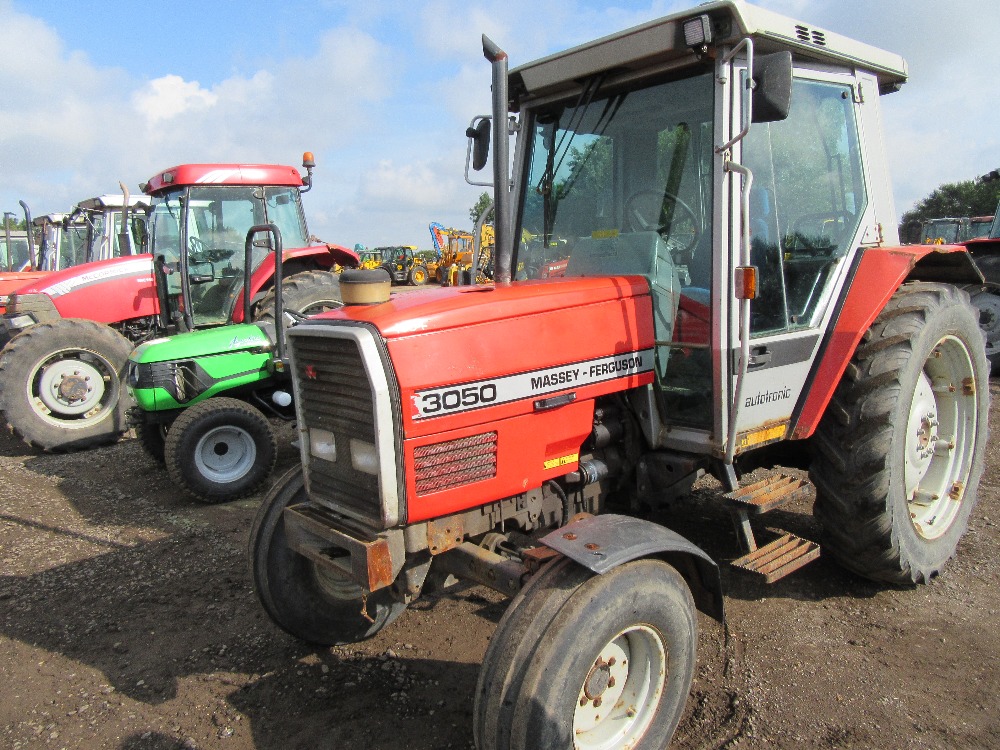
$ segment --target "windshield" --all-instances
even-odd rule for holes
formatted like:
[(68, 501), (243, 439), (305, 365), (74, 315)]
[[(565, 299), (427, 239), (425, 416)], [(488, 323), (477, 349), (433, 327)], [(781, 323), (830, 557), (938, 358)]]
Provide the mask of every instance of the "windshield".
[(704, 230), (711, 215), (713, 94), (711, 75), (702, 75), (609, 95), (592, 94), (599, 81), (594, 79), (577, 101), (550, 106), (538, 112), (531, 123), (532, 138), (516, 268), (519, 279), (564, 275), (643, 273), (651, 270), (649, 249), (634, 248), (643, 258), (620, 255), (593, 268), (593, 258), (585, 262), (578, 252), (592, 254), (594, 241), (633, 234), (632, 243), (647, 244), (660, 237), (678, 266), (690, 266), (696, 255), (708, 271), (711, 239)]
[[(189, 281), (192, 312), (195, 326), (223, 324), (229, 321), (245, 275), (245, 243), (247, 233), (252, 226), (273, 223), (278, 226), (284, 250), (308, 246), (308, 234), (298, 190), (292, 187), (220, 186), (196, 186), (187, 189), (181, 188), (154, 196), (149, 228), (151, 252), (156, 256), (163, 256), (169, 267), (180, 271), (178, 263), (185, 262)], [(170, 273), (165, 277), (173, 314), (181, 309), (180, 302), (182, 282), (180, 273)], [(251, 271), (259, 267), (272, 248), (262, 234), (254, 243), (251, 259)]]
[(647, 279), (652, 296), (657, 384), (667, 420), (705, 428), (709, 424), (712, 380), (710, 358), (712, 249), (714, 78), (706, 73), (629, 90), (600, 91), (601, 78), (592, 79), (576, 99), (543, 106), (527, 118), (531, 141), (525, 164), (526, 175), (514, 269), (518, 280), (569, 276), (640, 275)]

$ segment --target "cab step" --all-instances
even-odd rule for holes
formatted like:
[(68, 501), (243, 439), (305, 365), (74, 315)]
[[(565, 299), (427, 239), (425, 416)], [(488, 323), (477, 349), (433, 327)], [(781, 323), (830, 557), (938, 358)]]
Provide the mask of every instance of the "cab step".
[(750, 514), (759, 515), (809, 495), (812, 485), (807, 479), (790, 475), (783, 472), (776, 472), (756, 482), (726, 494), (725, 497), (739, 507), (745, 507)]
[(758, 547), (750, 521), (751, 515), (757, 516), (809, 496), (813, 487), (808, 479), (777, 471), (750, 484), (732, 491), (724, 496), (732, 505), (735, 526), (746, 554), (732, 562), (732, 566), (763, 576), (767, 583), (772, 583), (820, 556), (820, 545), (787, 532), (768, 544)]
[(763, 576), (766, 583), (773, 583), (820, 556), (820, 545), (790, 533), (786, 533), (779, 538), (732, 562), (734, 567)]

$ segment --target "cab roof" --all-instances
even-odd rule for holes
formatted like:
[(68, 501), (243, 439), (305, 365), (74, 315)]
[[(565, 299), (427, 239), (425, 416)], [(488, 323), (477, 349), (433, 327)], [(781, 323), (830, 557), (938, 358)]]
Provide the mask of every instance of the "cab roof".
[(268, 164), (186, 164), (169, 168), (156, 174), (146, 183), (140, 186), (144, 193), (151, 195), (161, 190), (169, 188), (202, 184), (211, 185), (257, 185), (303, 187), (303, 181), (297, 169), (291, 166)]
[(849, 66), (876, 74), (881, 94), (897, 90), (907, 79), (906, 61), (898, 55), (826, 30), (738, 0), (716, 0), (631, 28), (515, 68), (510, 72), (510, 86), (513, 109), (517, 109), (518, 99), (525, 97), (543, 96), (603, 71), (632, 72), (687, 58), (694, 64), (698, 56), (684, 41), (683, 22), (706, 14), (710, 19), (713, 38), (709, 48), (721, 45), (732, 46), (748, 36), (754, 39), (757, 55), (788, 49), (795, 59)]

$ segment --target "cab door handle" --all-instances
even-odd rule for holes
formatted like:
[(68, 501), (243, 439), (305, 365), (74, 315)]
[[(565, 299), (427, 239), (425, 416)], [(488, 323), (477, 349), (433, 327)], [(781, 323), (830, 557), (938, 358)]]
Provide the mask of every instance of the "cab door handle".
[(772, 355), (766, 346), (751, 347), (747, 368), (749, 369), (758, 368), (768, 364), (771, 362)]

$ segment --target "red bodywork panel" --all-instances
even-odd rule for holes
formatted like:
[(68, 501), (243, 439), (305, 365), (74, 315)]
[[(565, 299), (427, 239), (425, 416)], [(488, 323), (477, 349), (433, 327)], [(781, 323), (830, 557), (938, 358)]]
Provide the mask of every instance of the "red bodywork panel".
[[(426, 293), (394, 296), (389, 302), (371, 307), (352, 307), (318, 316), (371, 322), (384, 337), (400, 388), (409, 523), (434, 518), (532, 489), (577, 467), (580, 447), (592, 430), (594, 397), (652, 383), (654, 331), (648, 284), (642, 277), (603, 277), (521, 282), (504, 287), (454, 287)], [(443, 444), (442, 449), (451, 450), (450, 441), (487, 434), (496, 441), (496, 476), (450, 489), (418, 492), (414, 452), (421, 447)], [(434, 399), (464, 399), (463, 393), (477, 402), (434, 409)]]
[[(159, 307), (153, 275), (152, 257), (149, 253), (85, 264), (61, 271), (44, 274), (38, 279), (16, 289), (19, 294), (41, 293), (50, 297), (61, 317), (68, 318), (83, 318), (103, 323), (118, 323), (133, 319), (157, 315)], [(291, 249), (283, 251), (284, 263), (297, 259), (308, 259), (321, 267), (330, 268), (336, 257), (357, 257), (353, 252), (338, 246), (321, 246)], [(274, 271), (274, 257), (270, 254), (252, 276), (251, 285), (252, 297), (271, 281)], [(234, 322), (241, 322), (243, 317), (242, 294), (240, 294), (233, 314)], [(338, 256), (334, 256), (332, 247), (342, 252)]]
[(268, 164), (183, 164), (163, 170), (152, 177), (144, 188), (144, 192), (151, 195), (161, 190), (173, 187), (202, 184), (290, 186), (299, 187), (304, 185), (298, 170), (291, 166)]
[(4, 302), (7, 296), (16, 290), (40, 278), (46, 277), (50, 272), (45, 271), (26, 271), (22, 272), (12, 272), (0, 273), (0, 316), (6, 312), (6, 306)]
[(791, 435), (794, 440), (808, 438), (814, 433), (837, 386), (861, 339), (893, 295), (921, 260), (932, 253), (965, 253), (965, 247), (946, 245), (909, 245), (896, 248), (876, 248), (865, 251), (847, 292), (845, 300), (817, 367), (807, 395)]
[(152, 255), (147, 254), (88, 263), (48, 274), (44, 277), (17, 289), (18, 294), (44, 294), (49, 296), (61, 316), (65, 318), (83, 318), (103, 323), (113, 323), (157, 314), (158, 306), (153, 279)]

